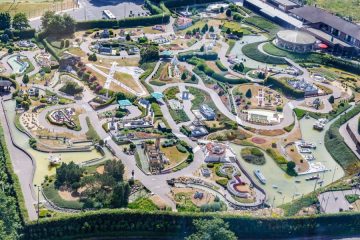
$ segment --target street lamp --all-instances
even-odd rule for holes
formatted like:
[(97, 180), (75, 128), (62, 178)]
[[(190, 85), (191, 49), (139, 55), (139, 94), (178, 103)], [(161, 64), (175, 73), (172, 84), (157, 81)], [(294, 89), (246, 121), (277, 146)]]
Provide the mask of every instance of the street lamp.
[(38, 199), (37, 206), (37, 224), (39, 223), (40, 211), (40, 187), (42, 186), (35, 184), (33, 185), (37, 188), (38, 192), (37, 190), (38, 196), (37, 194)]

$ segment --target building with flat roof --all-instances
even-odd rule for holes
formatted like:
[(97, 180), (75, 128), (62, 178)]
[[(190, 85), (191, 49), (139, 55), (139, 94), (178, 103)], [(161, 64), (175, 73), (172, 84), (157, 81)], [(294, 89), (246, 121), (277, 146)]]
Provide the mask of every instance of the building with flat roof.
[(182, 17), (178, 17), (175, 24), (176, 24), (176, 26), (178, 30), (182, 30), (187, 28), (191, 26), (192, 24), (192, 19), (190, 18)]
[(290, 13), (298, 19), (302, 21), (304, 25), (304, 29), (312, 34), (321, 40), (332, 46), (339, 45), (344, 48), (353, 47), (360, 49), (360, 26), (354, 23), (332, 14), (322, 9), (316, 7), (310, 6), (305, 6), (303, 7), (297, 8), (290, 10)]
[(200, 109), (200, 112), (206, 120), (215, 120), (215, 115), (216, 117), (214, 110), (207, 105), (206, 104), (202, 104), (204, 105), (201, 105), (199, 111)]
[(310, 34), (302, 31), (292, 30), (283, 30), (278, 32), (276, 36), (275, 43), (278, 47), (283, 48), (283, 49), (295, 52), (308, 52), (312, 51), (314, 46), (316, 42), (316, 38)]
[(298, 7), (300, 6), (296, 3), (289, 0), (267, 0), (268, 3), (274, 6), (283, 11), (287, 12), (291, 9)]

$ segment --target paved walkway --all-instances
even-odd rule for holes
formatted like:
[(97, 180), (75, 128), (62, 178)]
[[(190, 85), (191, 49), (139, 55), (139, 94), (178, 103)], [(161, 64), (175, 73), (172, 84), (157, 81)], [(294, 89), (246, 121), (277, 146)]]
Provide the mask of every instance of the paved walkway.
[(351, 204), (347, 201), (345, 197), (346, 195), (355, 194), (360, 195), (360, 189), (353, 189), (351, 190), (335, 191), (331, 191), (323, 193), (318, 196), (318, 200), (320, 204), (321, 211), (327, 213), (337, 213), (341, 211), (345, 211), (350, 210), (351, 205), (354, 205), (351, 207), (355, 207), (360, 210), (360, 206), (355, 205), (356, 203)]

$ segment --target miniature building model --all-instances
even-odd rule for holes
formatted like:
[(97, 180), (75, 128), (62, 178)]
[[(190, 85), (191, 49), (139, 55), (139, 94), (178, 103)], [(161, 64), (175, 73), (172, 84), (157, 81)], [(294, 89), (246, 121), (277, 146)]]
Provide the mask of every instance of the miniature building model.
[(145, 142), (144, 147), (144, 152), (148, 159), (150, 170), (152, 172), (161, 172), (162, 169), (164, 164), (163, 155), (160, 150), (160, 138), (157, 138), (155, 142), (155, 144), (150, 144)]

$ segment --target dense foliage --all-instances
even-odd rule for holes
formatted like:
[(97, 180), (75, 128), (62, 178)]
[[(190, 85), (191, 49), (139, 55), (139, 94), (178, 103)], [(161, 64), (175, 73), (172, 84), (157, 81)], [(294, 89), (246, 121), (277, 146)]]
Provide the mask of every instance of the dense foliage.
[(70, 95), (73, 95), (81, 93), (83, 91), (83, 87), (82, 87), (77, 83), (73, 81), (68, 81), (58, 90), (60, 91)]
[(17, 178), (13, 171), (11, 166), (10, 157), (7, 151), (2, 130), (1, 128), (0, 131), (0, 195), (0, 239), (9, 240), (18, 239), (20, 231), (22, 227), (23, 219), (24, 215), (20, 215), (20, 210), (24, 210), (18, 206), (25, 203), (24, 202), (21, 192), (20, 186)]
[(68, 35), (74, 33), (75, 29), (75, 20), (69, 15), (65, 13), (65, 14), (61, 15), (57, 14), (56, 15), (54, 11), (48, 11), (44, 13), (44, 14), (41, 18), (42, 27), (44, 32), (48, 35), (53, 35), (57, 36)]
[(140, 58), (141, 63), (146, 62), (150, 62), (155, 61), (159, 59), (159, 47), (156, 45), (150, 44), (152, 45), (143, 45), (143, 46), (140, 50)]
[(204, 239), (211, 240), (219, 240), (217, 239), (226, 240), (236, 240), (237, 238), (233, 232), (229, 230), (229, 224), (224, 222), (225, 221), (219, 218), (215, 218), (210, 220), (200, 219), (194, 220), (193, 223), (197, 231), (185, 239), (188, 240), (200, 240)]

